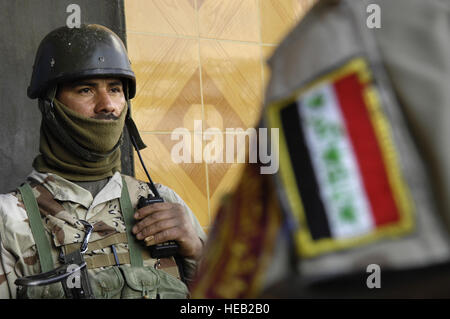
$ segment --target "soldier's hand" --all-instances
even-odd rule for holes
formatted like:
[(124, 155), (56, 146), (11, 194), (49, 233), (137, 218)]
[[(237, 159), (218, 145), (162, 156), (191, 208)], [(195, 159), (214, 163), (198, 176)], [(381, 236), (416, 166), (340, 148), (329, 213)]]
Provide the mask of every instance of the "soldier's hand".
[(137, 210), (133, 217), (138, 221), (132, 230), (138, 240), (143, 240), (147, 246), (158, 244), (171, 240), (177, 241), (180, 246), (180, 254), (185, 257), (199, 259), (202, 252), (203, 244), (197, 234), (188, 216), (181, 205), (176, 203), (162, 202), (149, 205)]

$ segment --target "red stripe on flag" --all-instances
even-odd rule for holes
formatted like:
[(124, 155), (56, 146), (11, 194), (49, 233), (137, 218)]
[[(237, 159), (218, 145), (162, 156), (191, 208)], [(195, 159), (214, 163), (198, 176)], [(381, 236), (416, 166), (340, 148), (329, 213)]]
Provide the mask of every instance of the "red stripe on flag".
[(373, 217), (376, 225), (378, 226), (398, 221), (399, 217), (398, 209), (393, 197), (382, 155), (366, 105), (363, 96), (363, 87), (356, 74), (352, 74), (334, 83), (335, 89), (353, 147), (358, 163), (363, 182), (372, 210)]

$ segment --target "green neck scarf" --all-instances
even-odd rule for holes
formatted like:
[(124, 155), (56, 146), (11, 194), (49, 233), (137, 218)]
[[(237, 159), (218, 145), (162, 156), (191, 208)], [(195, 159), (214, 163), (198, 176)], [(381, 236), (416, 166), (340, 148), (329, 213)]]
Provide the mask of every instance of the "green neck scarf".
[(90, 151), (104, 155), (106, 156), (94, 162), (84, 160), (74, 152), (68, 149), (60, 139), (52, 134), (44, 120), (41, 125), (40, 148), (40, 154), (34, 159), (33, 166), (38, 172), (54, 173), (66, 179), (73, 181), (93, 181), (98, 180), (112, 176), (115, 172), (121, 170), (121, 164), (120, 147), (114, 148), (121, 139), (127, 110), (125, 108), (117, 120), (100, 120), (85, 117), (70, 109), (54, 98), (54, 113), (57, 120), (64, 129), (72, 138), (77, 143)]

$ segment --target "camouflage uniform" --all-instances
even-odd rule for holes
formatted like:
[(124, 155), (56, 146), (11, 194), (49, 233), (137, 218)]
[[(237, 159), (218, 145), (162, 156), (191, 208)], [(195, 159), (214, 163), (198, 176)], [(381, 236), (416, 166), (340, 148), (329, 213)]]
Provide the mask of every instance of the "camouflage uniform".
[[(52, 247), (53, 261), (58, 265), (58, 256), (62, 248), (67, 249), (74, 243), (80, 243), (84, 236), (84, 228), (79, 219), (86, 220), (95, 227), (89, 242), (92, 248), (85, 255), (94, 295), (99, 298), (132, 298), (142, 295), (152, 298), (182, 298), (188, 296), (188, 290), (185, 284), (177, 278), (178, 272), (174, 258), (154, 259), (149, 256), (144, 256), (144, 265), (151, 269), (151, 275), (146, 279), (154, 282), (144, 291), (139, 291), (143, 277), (131, 272), (121, 272), (108, 261), (113, 259), (111, 247), (99, 247), (94, 244), (102, 239), (118, 237), (125, 234), (125, 226), (119, 202), (122, 186), (122, 176), (126, 181), (133, 209), (137, 204), (138, 198), (151, 193), (147, 184), (116, 172), (94, 199), (89, 191), (57, 175), (40, 173), (33, 171), (28, 178), (39, 207), (43, 223)], [(0, 195), (0, 232), (1, 236), (0, 273), (0, 298), (17, 298), (17, 287), (14, 283), (16, 278), (40, 273), (41, 269), (36, 248), (20, 192), (16, 192)], [(201, 240), (205, 240), (205, 234), (191, 210), (175, 192), (166, 186), (155, 184), (161, 196), (167, 202), (177, 203), (183, 206)], [(122, 269), (130, 269), (126, 240), (116, 240), (115, 247)], [(63, 297), (62, 289), (52, 286), (33, 292), (35, 298), (52, 298)], [(185, 276), (189, 280), (195, 272), (196, 264), (194, 260), (184, 259)]]

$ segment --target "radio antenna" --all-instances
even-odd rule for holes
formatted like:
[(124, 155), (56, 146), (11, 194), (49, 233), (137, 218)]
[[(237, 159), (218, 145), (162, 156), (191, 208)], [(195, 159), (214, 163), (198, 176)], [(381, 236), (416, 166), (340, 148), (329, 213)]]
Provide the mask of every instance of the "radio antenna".
[(131, 133), (130, 135), (131, 141), (137, 153), (141, 164), (145, 172), (150, 183), (149, 182), (149, 186), (153, 193), (156, 197), (160, 197), (160, 195), (155, 186), (147, 170), (143, 160), (140, 153), (139, 149), (133, 135)]

